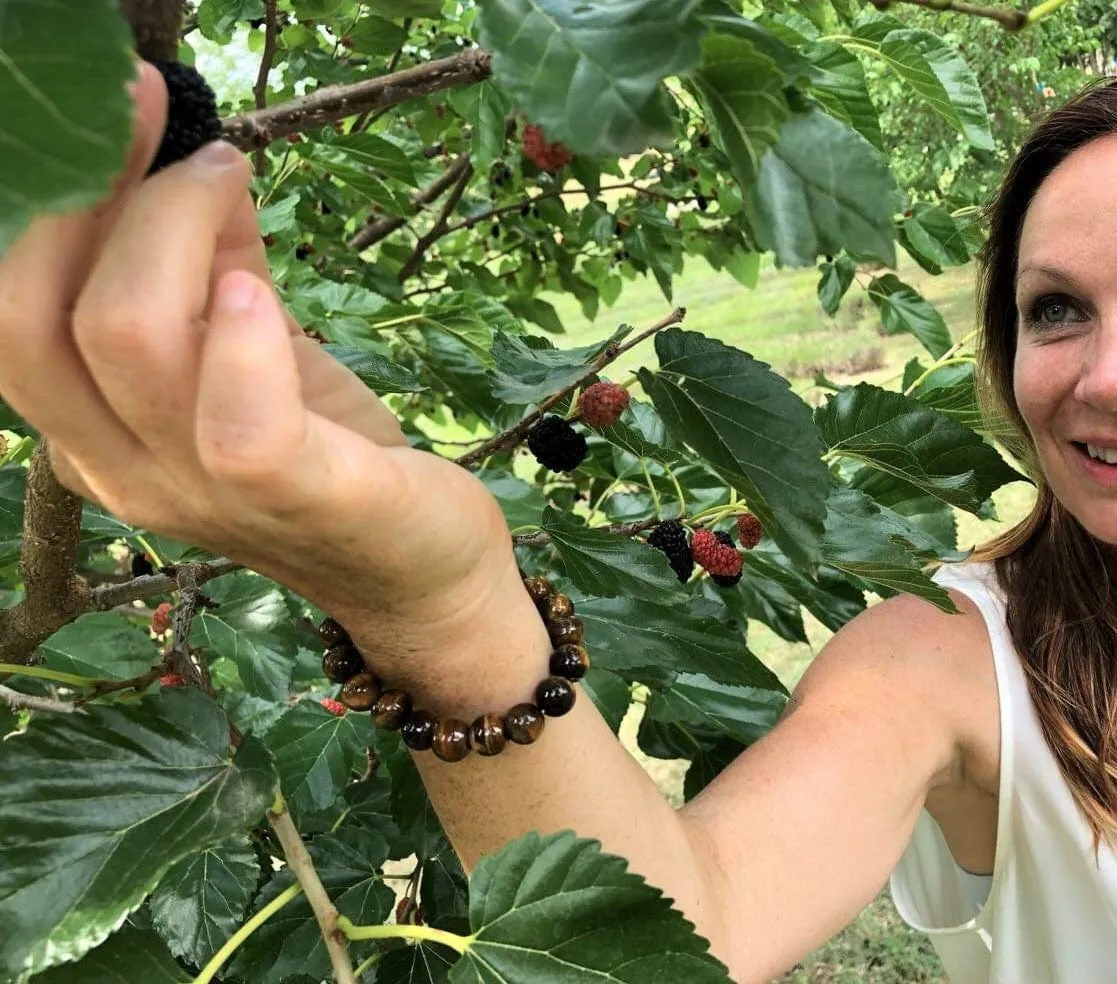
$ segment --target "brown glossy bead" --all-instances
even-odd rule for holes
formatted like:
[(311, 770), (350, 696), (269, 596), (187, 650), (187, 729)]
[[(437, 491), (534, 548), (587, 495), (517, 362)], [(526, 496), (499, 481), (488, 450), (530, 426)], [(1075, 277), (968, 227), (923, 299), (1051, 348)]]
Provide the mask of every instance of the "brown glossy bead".
[(553, 646), (558, 647), (569, 644), (579, 645), (582, 641), (584, 632), (582, 620), (572, 617), (559, 619), (549, 622), (547, 626), (551, 641)]
[(556, 593), (546, 600), (539, 611), (545, 621), (552, 622), (558, 619), (571, 617), (574, 613), (574, 606), (569, 597), (561, 593)]
[(576, 695), (573, 685), (567, 680), (558, 676), (551, 676), (540, 683), (536, 689), (535, 696), (537, 705), (547, 717), (558, 717), (566, 714), (574, 706)]
[(438, 724), (438, 718), (428, 711), (420, 709), (413, 711), (400, 728), (401, 739), (410, 748), (417, 751), (423, 751), (431, 748), (436, 728)]
[(584, 648), (578, 645), (567, 644), (559, 647), (551, 654), (549, 666), (549, 670), (552, 675), (559, 676), (569, 680), (578, 680), (582, 679), (590, 665), (590, 660), (588, 654)]
[(524, 579), (524, 586), (530, 596), (538, 608), (555, 592), (553, 585), (545, 578), (538, 576), (532, 576)]
[(331, 617), (327, 617), (317, 628), (318, 635), (328, 649), (351, 641), (348, 633), (341, 624)]
[(456, 762), (465, 758), (471, 750), (470, 741), (469, 727), (465, 722), (458, 719), (450, 718), (439, 723), (435, 731), (432, 746), (432, 750), (439, 759), (448, 762)]
[(503, 723), (505, 735), (510, 741), (523, 745), (530, 745), (538, 739), (544, 728), (545, 719), (539, 708), (529, 703), (521, 703), (513, 707), (505, 714)]
[(476, 718), (470, 727), (471, 746), (482, 756), (493, 756), (499, 754), (505, 747), (507, 740), (504, 731), (504, 725), (501, 715), (493, 713), (487, 713)]
[(401, 690), (394, 689), (384, 691), (372, 709), (372, 715), (376, 726), (389, 730), (398, 730), (406, 721), (412, 710), (412, 699), (408, 693)]
[(382, 683), (378, 677), (370, 671), (362, 671), (346, 681), (341, 690), (338, 698), (342, 704), (354, 711), (367, 711), (376, 703), (382, 692)]
[(344, 684), (348, 680), (365, 669), (363, 658), (358, 650), (350, 643), (343, 643), (328, 649), (322, 660), (322, 667), (324, 675), (333, 682)]

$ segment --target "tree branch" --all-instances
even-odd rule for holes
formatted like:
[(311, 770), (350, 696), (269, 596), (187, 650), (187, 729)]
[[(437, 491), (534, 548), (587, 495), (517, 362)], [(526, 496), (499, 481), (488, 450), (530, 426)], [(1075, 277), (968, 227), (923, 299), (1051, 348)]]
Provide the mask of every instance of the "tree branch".
[[(92, 589), (88, 611), (107, 611), (117, 606), (175, 590), (180, 585), (173, 574), (179, 569), (172, 566), (164, 569), (173, 573), (139, 576), (119, 584), (105, 584)], [(244, 565), (226, 558), (219, 558), (213, 561), (190, 564), (192, 585), (199, 586), (214, 578), (243, 569)]]
[(287, 864), (303, 889), (316, 918), (333, 968), (335, 984), (358, 984), (348, 954), (346, 936), (337, 928), (338, 912), (323, 886), (307, 850), (280, 795), (272, 809), (267, 812), (268, 821), (280, 841)]
[[(606, 525), (592, 528), (594, 532), (607, 533), (622, 536), (631, 537), (661, 523), (661, 519), (657, 517), (645, 520), (627, 523)], [(536, 533), (516, 535), (512, 538), (516, 545), (536, 547), (548, 544), (551, 540), (550, 535), (543, 530)]]
[[(468, 155), (463, 154), (457, 158), (444, 172), (429, 185), (413, 194), (410, 200), (417, 213), (437, 199), (460, 178), (462, 172), (471, 167)], [(349, 240), (348, 247), (359, 252), (385, 238), (397, 229), (407, 224), (411, 217), (384, 216), (370, 222)]]
[(257, 149), (291, 133), (312, 129), (372, 110), (383, 109), (432, 92), (483, 82), (491, 75), (490, 54), (480, 49), (470, 49), (455, 55), (349, 85), (329, 86), (281, 105), (230, 118), (223, 122), (223, 137), (243, 150)]
[(424, 256), (431, 245), (446, 234), (446, 228), (450, 218), (461, 199), (474, 173), (472, 165), (467, 154), (458, 159), (464, 159), (465, 163), (435, 222), (429, 230), (419, 238), (413, 250), (399, 271), (399, 281), (404, 282), (416, 273)]
[(12, 709), (25, 708), (31, 710), (58, 713), (74, 713), (77, 709), (74, 704), (67, 702), (25, 694), (2, 685), (0, 685), (0, 699), (4, 700)]
[[(260, 112), (266, 108), (267, 90), (267, 81), (277, 49), (278, 27), (277, 0), (266, 0), (265, 15), (265, 41), (256, 82), (253, 89), (256, 109)], [(267, 158), (263, 148), (258, 148), (255, 157), (255, 168), (257, 175), (263, 175), (266, 170)]]
[(666, 327), (683, 322), (687, 309), (680, 307), (623, 346), (618, 343), (611, 344), (598, 356), (587, 364), (587, 372), (576, 382), (540, 402), (536, 409), (510, 428), (488, 440), (477, 448), (453, 460), (461, 466), (468, 467), (492, 455), (516, 446), (525, 438), (529, 430), (555, 405), (607, 365), (638, 344)]
[(1029, 24), (1029, 12), (1008, 8), (997, 8), (981, 6), (960, 0), (870, 0), (871, 4), (879, 10), (886, 10), (894, 2), (901, 2), (919, 6), (936, 11), (951, 11), (967, 15), (993, 19), (1008, 31), (1018, 31)]
[(173, 644), (164, 657), (164, 662), (172, 672), (178, 673), (185, 684), (199, 687), (210, 696), (215, 696), (207, 665), (201, 660), (195, 662), (189, 642), (189, 638), (192, 621), (200, 608), (217, 606), (199, 589), (197, 569), (205, 565), (186, 564), (173, 567), (176, 582), (181, 594), (180, 602), (175, 608), (172, 626)]
[(183, 0), (121, 0), (120, 7), (122, 14), (131, 26), (135, 42), (135, 48), (140, 57), (147, 60), (177, 61), (182, 19), (186, 6)]

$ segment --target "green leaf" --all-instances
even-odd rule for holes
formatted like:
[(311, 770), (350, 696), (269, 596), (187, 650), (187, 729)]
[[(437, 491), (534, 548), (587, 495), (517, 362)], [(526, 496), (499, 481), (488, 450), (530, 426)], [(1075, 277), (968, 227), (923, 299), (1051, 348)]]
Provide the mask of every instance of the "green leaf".
[(159, 662), (159, 651), (147, 630), (129, 622), (124, 615), (112, 612), (95, 612), (85, 614), (56, 631), (40, 648), (48, 668), (91, 678), (123, 680), (142, 674)]
[(664, 552), (628, 537), (592, 529), (566, 518), (564, 513), (549, 507), (544, 513), (542, 527), (549, 535), (568, 576), (578, 588), (590, 594), (608, 597), (625, 596), (669, 604), (683, 596), (682, 587)]
[(652, 719), (665, 724), (697, 724), (709, 732), (750, 744), (762, 737), (775, 725), (788, 699), (785, 692), (717, 683), (703, 674), (681, 674), (670, 688), (654, 695), (648, 704), (647, 713)]
[(728, 35), (709, 35), (702, 41), (702, 57), (699, 69), (694, 78), (708, 108), (708, 114), (715, 124), (721, 145), (730, 159), (736, 178), (744, 190), (750, 187), (756, 175), (762, 154), (779, 139), (781, 124), (789, 117), (790, 111), (774, 63), (745, 38)]
[(230, 759), (228, 722), (220, 707), (195, 688), (163, 691), (135, 706), (91, 706), (82, 714), (35, 717), (25, 734), (5, 740), (0, 751), (0, 831), (0, 974), (23, 976), (78, 958), (103, 941), (155, 886), (173, 862), (255, 824), (272, 801), (277, 781), (266, 748), (250, 737)]
[(814, 93), (832, 115), (855, 129), (879, 151), (885, 151), (878, 114), (870, 96), (863, 68), (856, 56), (842, 45), (830, 42), (820, 42), (810, 46), (805, 53), (816, 71), (810, 82)]
[(348, 33), (353, 45), (353, 51), (364, 55), (375, 56), (391, 55), (406, 41), (408, 32), (388, 19), (375, 16), (366, 16), (359, 19)]
[(690, 71), (697, 65), (703, 25), (696, 15), (697, 0), (614, 0), (606, 4), (577, 3), (570, 0), (480, 0), (479, 44), (493, 53), (493, 75), (498, 84), (530, 120), (541, 127), (548, 141), (563, 143), (575, 153), (593, 156), (623, 156), (672, 139), (673, 128), (660, 80)]
[(816, 411), (815, 420), (830, 450), (882, 471), (913, 488), (976, 514), (992, 492), (1006, 483), (1023, 479), (980, 436), (937, 410), (927, 408), (905, 396), (863, 383), (839, 392)]
[(977, 79), (971, 68), (957, 52), (932, 33), (914, 28), (890, 31), (880, 44), (879, 53), (938, 114), (961, 131), (973, 147), (980, 150), (993, 151), (995, 144), (990, 128), (988, 111)]
[(670, 465), (679, 463), (685, 459), (684, 450), (680, 443), (669, 433), (663, 420), (651, 405), (641, 401), (631, 401), (624, 414), (612, 425), (600, 429), (598, 433), (612, 444), (623, 449), (638, 458), (646, 458)]
[(521, 335), (525, 332), (522, 323), (501, 303), (478, 294), (460, 291), (446, 293), (424, 305), (422, 312), (424, 332), (429, 328), (433, 328), (457, 338), (475, 351), (486, 365), (491, 365), (490, 351), (493, 345), (494, 332), (500, 331), (507, 335)]
[(862, 135), (819, 109), (794, 114), (782, 127), (779, 141), (765, 153), (749, 201), (752, 223), (759, 247), (775, 252), (781, 266), (810, 266), (819, 255), (834, 255), (845, 249), (852, 254), (873, 257), (892, 267), (895, 263), (894, 229), (892, 217), (901, 196), (893, 175), (881, 154)]
[(423, 392), (427, 389), (409, 369), (391, 362), (383, 357), (359, 348), (334, 344), (325, 344), (323, 348), (354, 373), (371, 389), (378, 394)]
[(149, 901), (154, 924), (175, 955), (192, 964), (203, 967), (240, 926), (258, 884), (260, 869), (255, 851), (247, 835), (239, 834), (183, 859), (166, 872)]
[(442, 8), (442, 0), (369, 0), (370, 9), (374, 12), (386, 17), (394, 19), (411, 18), (423, 18), (436, 19), (440, 17)]
[(941, 314), (912, 288), (901, 281), (893, 274), (889, 273), (876, 278), (870, 283), (868, 291), (871, 299), (880, 311), (883, 325), (887, 334), (909, 333), (914, 335), (935, 358), (940, 358), (953, 344), (949, 330)]
[(75, 964), (66, 964), (35, 976), (33, 984), (134, 984), (188, 984), (195, 976), (180, 967), (157, 934), (126, 925)]
[(655, 345), (661, 366), (657, 373), (641, 368), (639, 380), (673, 435), (695, 449), (724, 480), (741, 493), (766, 530), (788, 555), (807, 564), (816, 557), (824, 518), (828, 479), (818, 435), (810, 423), (810, 409), (791, 391), (787, 381), (744, 352), (694, 332), (671, 328), (656, 334)]
[(855, 272), (855, 267), (851, 259), (843, 255), (819, 265), (822, 275), (817, 287), (817, 292), (822, 309), (832, 317), (839, 309), (841, 301), (852, 282)]
[(827, 628), (835, 632), (866, 607), (862, 592), (825, 566), (819, 568), (816, 579), (809, 578), (773, 545), (763, 543), (744, 555), (744, 570), (753, 576), (783, 589)]
[(450, 973), (451, 984), (504, 984), (509, 981), (561, 980), (566, 984), (595, 984), (604, 980), (620, 982), (685, 981), (689, 984), (731, 984), (725, 967), (708, 953), (708, 942), (694, 932), (693, 925), (671, 906), (671, 900), (641, 876), (628, 872), (625, 859), (602, 852), (598, 841), (579, 838), (570, 830), (544, 836), (532, 831), (479, 862), (470, 877), (470, 909), (471, 945)]
[(724, 621), (724, 609), (701, 598), (668, 606), (631, 598), (586, 598), (573, 593), (577, 616), (584, 622), (586, 645), (595, 666), (617, 673), (628, 679), (650, 674), (660, 685), (667, 685), (681, 672), (702, 673), (722, 683), (777, 689), (781, 686), (775, 674), (746, 649), (740, 629)]
[(542, 520), (542, 516), (546, 503), (541, 489), (518, 478), (506, 470), (487, 468), (478, 472), (477, 477), (482, 481), (501, 507), (506, 522), (510, 530), (522, 526), (538, 526)]
[(331, 142), (330, 146), (341, 151), (350, 158), (364, 166), (376, 169), (388, 177), (395, 179), (415, 188), (419, 183), (414, 171), (413, 164), (405, 152), (399, 146), (379, 136), (365, 132), (344, 135)]
[(472, 127), (470, 155), (474, 168), (480, 173), (486, 173), (496, 159), (502, 156), (506, 143), (506, 120), (511, 108), (505, 95), (491, 81), (475, 86), (451, 90), (450, 100), (455, 109), (469, 121)]
[(268, 733), (266, 743), (274, 755), (283, 793), (295, 814), (325, 809), (338, 799), (347, 783), (353, 778), (358, 760), (363, 764), (365, 752), (372, 739), (372, 724), (370, 716), (351, 713), (336, 717), (313, 700), (302, 700), (284, 714)]
[(900, 239), (903, 246), (922, 267), (937, 275), (943, 267), (962, 265), (969, 261), (971, 252), (963, 230), (946, 209), (939, 205), (921, 202), (913, 204), (911, 214), (904, 218), (901, 229)]
[(229, 44), (237, 25), (252, 19), (263, 17), (265, 12), (264, 0), (202, 0), (198, 7), (198, 28), (206, 39), (222, 44)]
[(973, 362), (939, 367), (928, 372), (915, 358), (905, 365), (902, 388), (906, 392), (915, 385), (910, 395), (921, 404), (941, 411), (962, 425), (976, 430), (984, 428), (985, 422), (977, 400), (975, 385), (975, 368)]
[(117, 12), (115, 0), (6, 0), (0, 7), (0, 106), (4, 107), (0, 134), (0, 255), (24, 230), (36, 213), (66, 211), (90, 206), (109, 192), (112, 179), (123, 167), (131, 133), (132, 103), (124, 86), (135, 78), (131, 32)]

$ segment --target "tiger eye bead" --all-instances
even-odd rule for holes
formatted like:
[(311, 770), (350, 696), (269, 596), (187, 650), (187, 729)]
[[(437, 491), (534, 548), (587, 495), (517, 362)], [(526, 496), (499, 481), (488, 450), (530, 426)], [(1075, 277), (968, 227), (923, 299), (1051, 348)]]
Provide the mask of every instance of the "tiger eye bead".
[(425, 710), (420, 709), (412, 712), (400, 729), (401, 738), (408, 747), (417, 751), (424, 751), (431, 748), (438, 720), (435, 715)]
[(532, 576), (524, 579), (524, 585), (527, 592), (538, 608), (555, 592), (553, 585), (545, 578), (538, 576)]
[(582, 679), (590, 665), (590, 660), (588, 654), (584, 648), (578, 645), (567, 644), (559, 647), (551, 654), (549, 666), (550, 673), (555, 676), (559, 676), (572, 681)]
[(574, 705), (576, 697), (575, 691), (570, 682), (560, 676), (551, 676), (540, 683), (535, 692), (536, 703), (547, 717), (558, 717), (564, 715), (571, 710)]
[(432, 747), (434, 754), (440, 759), (447, 762), (456, 762), (465, 758), (470, 752), (470, 741), (469, 726), (464, 722), (458, 719), (449, 718), (439, 723), (434, 732)]
[(510, 741), (523, 745), (530, 745), (538, 739), (544, 729), (545, 719), (538, 707), (529, 703), (521, 703), (513, 707), (505, 714), (503, 723), (505, 735)]
[(547, 624), (551, 642), (556, 648), (568, 644), (578, 645), (582, 642), (584, 630), (582, 620), (572, 617), (558, 619)]
[(327, 617), (317, 628), (318, 635), (328, 649), (351, 641), (348, 633), (341, 624), (331, 617)]
[(493, 756), (499, 754), (505, 747), (507, 740), (504, 731), (504, 724), (501, 716), (494, 713), (487, 713), (476, 718), (470, 727), (470, 738), (472, 747), (482, 756)]
[(552, 622), (558, 619), (571, 617), (574, 613), (574, 607), (569, 597), (561, 593), (556, 593), (543, 602), (540, 613), (546, 622)]
[(383, 692), (372, 708), (372, 717), (377, 727), (389, 730), (399, 730), (412, 712), (412, 700), (408, 692), (396, 689)]
[(348, 679), (342, 687), (338, 700), (351, 710), (360, 711), (368, 710), (376, 703), (382, 692), (382, 683), (378, 677), (370, 671), (363, 671)]
[(322, 661), (323, 674), (329, 679), (334, 682), (343, 684), (364, 669), (364, 661), (359, 651), (350, 643), (344, 642), (327, 650)]

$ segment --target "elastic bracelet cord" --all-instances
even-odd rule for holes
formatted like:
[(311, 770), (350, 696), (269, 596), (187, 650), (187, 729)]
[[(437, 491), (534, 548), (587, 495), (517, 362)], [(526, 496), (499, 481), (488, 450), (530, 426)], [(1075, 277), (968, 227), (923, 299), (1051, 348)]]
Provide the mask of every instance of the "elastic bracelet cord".
[(353, 711), (370, 711), (376, 727), (399, 731), (404, 744), (416, 751), (432, 750), (438, 758), (449, 763), (463, 760), (473, 751), (483, 756), (496, 756), (510, 743), (532, 745), (542, 733), (546, 717), (561, 717), (574, 707), (576, 696), (573, 683), (583, 678), (591, 662), (582, 644), (584, 625), (575, 615), (573, 603), (544, 577), (528, 576), (521, 569), (520, 576), (546, 626), (553, 649), (549, 661), (549, 675), (536, 686), (533, 702), (518, 703), (502, 715), (492, 712), (480, 715), (470, 724), (453, 717), (441, 718), (426, 709), (416, 708), (409, 692), (385, 687), (383, 681), (365, 665), (365, 660), (345, 629), (334, 618), (326, 618), (317, 628), (326, 649), (322, 664), (325, 677), (342, 685), (337, 700)]

